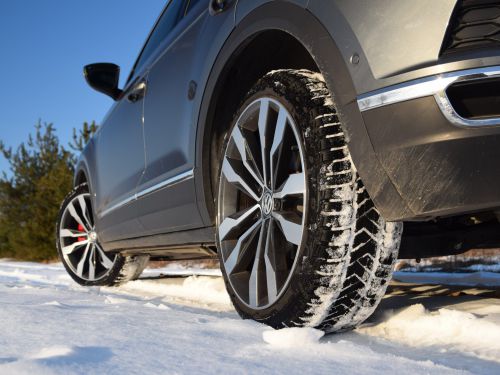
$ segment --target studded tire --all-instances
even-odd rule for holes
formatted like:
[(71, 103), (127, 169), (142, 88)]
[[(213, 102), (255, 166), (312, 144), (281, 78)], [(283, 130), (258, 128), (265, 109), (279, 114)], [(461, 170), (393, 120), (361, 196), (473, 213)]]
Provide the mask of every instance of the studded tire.
[[(277, 328), (293, 326), (312, 326), (328, 332), (344, 330), (356, 327), (372, 314), (385, 293), (397, 257), (402, 231), (402, 224), (385, 222), (370, 198), (353, 164), (335, 103), (321, 75), (307, 70), (281, 70), (270, 72), (258, 81), (245, 98), (228, 132), (229, 135), (242, 114), (251, 103), (263, 97), (273, 98), (287, 108), (300, 131), (300, 136), (305, 156), (305, 169), (307, 173), (307, 208), (302, 242), (298, 249), (297, 259), (285, 290), (273, 304), (264, 308), (251, 308), (238, 294), (233, 287), (224, 264), (227, 260), (221, 250), (223, 243), (217, 238), (222, 271), (228, 292), (237, 311), (244, 318), (250, 318)], [(229, 146), (227, 138), (222, 152)]]

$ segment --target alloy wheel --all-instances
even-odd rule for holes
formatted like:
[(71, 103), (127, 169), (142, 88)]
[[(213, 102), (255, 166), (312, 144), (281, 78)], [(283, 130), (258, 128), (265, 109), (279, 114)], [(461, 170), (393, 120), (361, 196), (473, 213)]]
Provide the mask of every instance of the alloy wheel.
[(257, 100), (248, 105), (239, 118), (231, 131), (222, 162), (219, 190), (218, 209), (218, 243), (225, 272), (234, 292), (241, 301), (252, 309), (264, 309), (275, 303), (286, 289), (294, 270), (303, 241), (306, 212), (307, 193), (304, 154), (299, 130), (286, 107), (275, 99), (266, 97)]
[(63, 258), (66, 264), (76, 276), (87, 281), (96, 281), (106, 276), (108, 272), (113, 266), (117, 256), (106, 254), (99, 243), (94, 224), (90, 195), (89, 193), (84, 193), (74, 197), (67, 205), (64, 210), (60, 221), (59, 234), (60, 247)]

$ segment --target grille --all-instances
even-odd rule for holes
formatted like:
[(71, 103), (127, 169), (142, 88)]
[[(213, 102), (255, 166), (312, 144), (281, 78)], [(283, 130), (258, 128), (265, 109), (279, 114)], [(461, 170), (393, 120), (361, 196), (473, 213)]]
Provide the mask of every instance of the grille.
[(500, 0), (459, 0), (452, 18), (444, 45), (443, 53), (461, 52), (474, 49), (483, 48), (500, 48)]

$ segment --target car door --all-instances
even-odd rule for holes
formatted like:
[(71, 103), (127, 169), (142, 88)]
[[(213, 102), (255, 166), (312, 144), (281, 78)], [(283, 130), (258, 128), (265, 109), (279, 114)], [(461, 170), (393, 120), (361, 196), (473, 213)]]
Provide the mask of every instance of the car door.
[(122, 97), (116, 102), (103, 123), (96, 137), (96, 179), (94, 188), (96, 205), (97, 220), (97, 228), (103, 241), (110, 241), (130, 236), (141, 232), (142, 228), (137, 219), (137, 212), (133, 203), (137, 186), (143, 174), (145, 167), (145, 162), (143, 130), (143, 94), (145, 77), (139, 75), (126, 88)]
[(147, 234), (151, 234), (195, 228), (203, 225), (196, 203), (195, 182), (193, 176), (195, 142), (193, 128), (196, 124), (193, 115), (193, 98), (189, 97), (189, 90), (195, 90), (195, 83), (191, 81), (196, 42), (205, 18), (208, 14), (206, 1), (187, 1), (173, 0), (171, 6), (182, 3), (181, 13), (178, 22), (163, 39), (152, 59), (149, 71), (147, 92), (144, 104), (144, 135), (146, 151), (146, 169), (138, 191), (139, 208), (139, 218)]

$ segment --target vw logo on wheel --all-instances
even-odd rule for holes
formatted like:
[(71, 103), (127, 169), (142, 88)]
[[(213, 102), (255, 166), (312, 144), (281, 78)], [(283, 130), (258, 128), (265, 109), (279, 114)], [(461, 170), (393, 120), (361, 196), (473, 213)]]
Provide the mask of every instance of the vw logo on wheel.
[(272, 195), (270, 192), (266, 192), (263, 196), (261, 204), (262, 210), (262, 212), (266, 215), (270, 215), (273, 209), (274, 202), (273, 199)]

